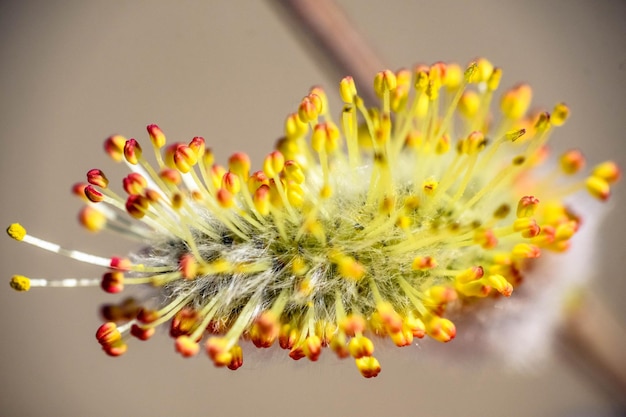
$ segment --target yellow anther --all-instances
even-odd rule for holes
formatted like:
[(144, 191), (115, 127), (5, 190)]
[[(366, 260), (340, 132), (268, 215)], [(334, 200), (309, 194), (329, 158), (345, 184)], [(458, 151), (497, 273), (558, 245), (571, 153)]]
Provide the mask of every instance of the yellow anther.
[(502, 71), (501, 69), (496, 67), (493, 70), (487, 81), (487, 89), (490, 91), (494, 91), (498, 89), (501, 79), (502, 75)]
[(554, 237), (556, 241), (568, 240), (575, 234), (578, 229), (578, 223), (575, 221), (570, 221), (568, 222), (562, 223), (557, 226), (555, 230)]
[(401, 229), (404, 230), (408, 230), (413, 223), (413, 221), (409, 216), (401, 215), (396, 219), (395, 225)]
[(336, 262), (339, 274), (343, 277), (352, 280), (357, 281), (363, 278), (366, 272), (365, 267), (359, 262), (350, 256), (344, 255), (339, 258)]
[(322, 107), (323, 103), (319, 96), (315, 94), (310, 94), (303, 98), (298, 109), (298, 116), (302, 122), (306, 123), (313, 122), (318, 118), (322, 111)]
[(417, 65), (414, 70), (415, 78), (414, 87), (417, 91), (421, 92), (425, 92), (428, 86), (429, 78), (429, 73), (428, 75), (429, 67), (422, 65)]
[(11, 288), (12, 288), (17, 291), (22, 292), (28, 291), (30, 288), (31, 282), (30, 284), (30, 279), (24, 276), (20, 275), (14, 275), (11, 279), (10, 284)]
[(621, 171), (619, 167), (615, 162), (611, 161), (607, 161), (598, 165), (594, 168), (592, 172), (592, 176), (602, 179), (608, 183), (611, 184), (617, 181), (621, 178)]
[(412, 75), (411, 71), (405, 68), (404, 68), (402, 69), (401, 69), (396, 72), (396, 76), (397, 88), (401, 87), (405, 87), (409, 88), (411, 87), (411, 83)]
[(301, 276), (305, 274), (308, 270), (309, 268), (306, 262), (302, 256), (295, 256), (292, 261), (292, 266), (291, 264), (292, 272), (296, 275)]
[(300, 166), (297, 162), (292, 160), (285, 161), (284, 169), (285, 177), (289, 180), (293, 181), (298, 184), (303, 184), (305, 180), (305, 176)]
[(550, 114), (547, 112), (542, 112), (540, 113), (539, 113), (535, 122), (534, 128), (539, 132), (545, 131), (550, 125)]
[(502, 275), (494, 274), (495, 275), (490, 275), (485, 279), (488, 284), (505, 297), (509, 297), (513, 291), (513, 287)]
[(304, 203), (305, 199), (305, 195), (304, 191), (301, 186), (293, 181), (290, 181), (287, 186), (286, 194), (287, 192), (287, 198), (290, 204), (295, 207), (302, 207)]
[(241, 152), (237, 152), (232, 155), (229, 159), (228, 164), (229, 171), (234, 173), (242, 178), (246, 178), (248, 177), (251, 164), (249, 156), (245, 153)]
[(489, 80), (492, 75), (494, 70), (494, 66), (490, 61), (485, 58), (480, 57), (476, 61), (477, 68), (474, 77), (474, 82), (485, 82)]
[(320, 152), (323, 150), (328, 153), (335, 151), (339, 147), (340, 132), (337, 126), (331, 122), (316, 124), (311, 139), (311, 146), (316, 152)]
[(532, 196), (524, 196), (519, 200), (517, 208), (516, 214), (517, 218), (532, 217), (539, 203), (539, 201), (536, 197)]
[(436, 340), (444, 343), (448, 342), (453, 339), (456, 335), (456, 329), (454, 324), (449, 320), (438, 316), (434, 316), (425, 323), (426, 331), (428, 335), (432, 338)]
[(458, 105), (458, 109), (461, 114), (466, 118), (470, 118), (474, 117), (477, 113), (480, 107), (480, 97), (478, 93), (472, 90), (466, 90), (462, 95)]
[(340, 85), (340, 95), (343, 101), (349, 104), (354, 103), (354, 99), (357, 94), (357, 92), (354, 80), (351, 76), (346, 76), (341, 80)]
[(532, 89), (526, 84), (521, 84), (507, 91), (503, 96), (501, 100), (501, 110), (505, 117), (514, 120), (519, 119), (525, 115), (530, 105), (532, 98)]
[(274, 178), (278, 177), (280, 173), (283, 169), (285, 164), (285, 160), (282, 154), (278, 151), (274, 151), (269, 154), (265, 159), (263, 165), (263, 170), (265, 174), (268, 178)]
[(505, 135), (507, 140), (509, 140), (513, 143), (526, 134), (526, 129), (517, 129), (519, 130), (514, 130), (508, 131)]
[(565, 123), (569, 116), (570, 110), (568, 106), (564, 103), (558, 103), (554, 108), (550, 120), (552, 125), (556, 126), (560, 126)]
[(320, 198), (325, 199), (327, 199), (331, 197), (333, 193), (332, 187), (328, 184), (326, 184), (322, 186), (319, 193)]
[(391, 70), (385, 70), (377, 73), (374, 79), (374, 90), (379, 97), (383, 97), (384, 93), (395, 90), (397, 86), (397, 81), (396, 76)]
[(83, 227), (90, 231), (95, 232), (102, 230), (106, 225), (107, 221), (106, 217), (103, 213), (91, 206), (86, 206), (79, 212), (79, 221)]
[(413, 259), (412, 266), (412, 270), (418, 270), (422, 271), (436, 268), (438, 264), (434, 258), (430, 256), (426, 256), (424, 257), (417, 257)]
[(560, 157), (559, 161), (561, 169), (565, 174), (570, 175), (574, 174), (578, 172), (584, 167), (585, 163), (585, 159), (582, 153), (578, 150), (570, 150), (565, 153)]
[(593, 175), (588, 177), (585, 183), (587, 189), (590, 195), (600, 200), (605, 201), (610, 197), (610, 184), (604, 179)]
[(428, 179), (423, 182), (423, 187), (422, 187), (424, 192), (427, 196), (431, 196), (435, 193), (438, 186), (438, 182), (436, 180), (432, 179)]
[(460, 86), (463, 79), (463, 72), (461, 68), (458, 64), (448, 64), (446, 69), (445, 74), (443, 81), (444, 86), (449, 90), (454, 90)]
[(540, 249), (536, 246), (531, 244), (522, 243), (515, 245), (511, 252), (511, 256), (518, 259), (531, 258), (538, 258), (541, 253)]
[(356, 359), (372, 355), (374, 351), (374, 346), (372, 342), (369, 338), (362, 336), (356, 336), (351, 339), (348, 345), (350, 355)]
[(472, 155), (477, 153), (482, 150), (486, 146), (487, 142), (485, 138), (483, 133), (479, 131), (474, 131), (469, 134), (468, 137), (460, 141), (458, 145), (458, 149), (460, 153), (468, 155)]
[(327, 112), (329, 107), (328, 98), (326, 93), (324, 89), (320, 86), (313, 86), (309, 92), (310, 96), (311, 95), (317, 96), (321, 102), (320, 105), (321, 109), (319, 114), (323, 114)]
[(464, 72), (464, 79), (467, 83), (471, 83), (478, 82), (480, 81), (478, 73), (478, 66), (476, 61), (470, 63), (467, 67)]
[(286, 138), (291, 139), (297, 139), (301, 138), (307, 134), (309, 128), (308, 123), (303, 122), (298, 115), (298, 113), (292, 113), (286, 118), (285, 123), (285, 134)]
[(254, 205), (256, 209), (261, 215), (265, 216), (269, 214), (271, 206), (270, 199), (270, 190), (269, 185), (263, 184), (254, 192), (253, 201)]
[(23, 240), (27, 233), (25, 229), (21, 224), (17, 223), (13, 223), (7, 228), (7, 232), (9, 236), (16, 240), (20, 241)]

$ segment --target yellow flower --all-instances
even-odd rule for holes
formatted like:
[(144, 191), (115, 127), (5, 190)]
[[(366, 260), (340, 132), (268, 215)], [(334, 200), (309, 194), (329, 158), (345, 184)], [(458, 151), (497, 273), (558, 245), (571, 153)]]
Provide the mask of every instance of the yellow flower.
[(551, 113), (528, 114), (533, 90), (523, 83), (505, 92), (500, 99), (500, 115), (492, 116), (490, 106), (502, 72), (485, 59), (478, 59), (463, 70), (458, 65), (439, 63), (396, 72), (382, 70), (373, 81), (381, 106), (367, 109), (351, 77), (343, 78), (338, 88), (345, 105), (337, 121), (332, 118), (324, 90), (315, 86), (285, 122), (285, 135), (263, 161), (262, 169), (252, 173), (250, 159), (244, 152), (232, 155), (226, 167), (216, 164), (202, 137), (167, 146), (165, 134), (154, 124), (147, 127), (157, 165), (148, 164), (138, 141), (115, 135), (106, 140), (105, 149), (114, 161), (124, 161), (132, 171), (123, 181), (124, 196), (112, 190), (104, 173), (96, 168), (87, 173), (87, 184), (77, 184), (74, 189), (87, 203), (78, 218), (89, 231), (110, 230), (142, 241), (144, 246), (126, 259), (102, 257), (66, 249), (30, 235), (17, 223), (7, 229), (11, 237), (69, 257), (108, 268), (101, 279), (55, 281), (14, 276), (10, 285), (19, 292), (41, 286), (99, 286), (114, 294), (133, 284), (155, 287), (159, 296), (141, 303), (131, 300), (104, 308), (106, 320), (95, 336), (106, 353), (115, 356), (125, 353), (129, 335), (146, 341), (161, 324), (169, 323), (177, 352), (187, 357), (198, 353), (202, 339), (213, 364), (237, 370), (243, 362), (240, 340), (248, 340), (261, 349), (278, 342), (291, 358), (316, 360), (326, 347), (341, 357), (352, 357), (363, 377), (376, 377), (382, 368), (374, 355), (374, 338), (388, 338), (397, 346), (409, 346), (424, 335), (441, 342), (450, 342), (458, 332), (452, 320), (468, 305), (479, 308), (486, 299), (512, 296), (534, 259), (546, 252), (565, 252), (581, 224), (579, 218), (563, 199), (585, 188), (591, 196), (604, 201), (621, 172), (613, 162), (600, 163), (587, 177), (575, 178), (585, 164), (580, 151), (566, 152), (552, 171), (542, 168), (547, 157), (546, 144), (554, 128), (565, 123), (570, 111), (565, 104), (557, 104)]

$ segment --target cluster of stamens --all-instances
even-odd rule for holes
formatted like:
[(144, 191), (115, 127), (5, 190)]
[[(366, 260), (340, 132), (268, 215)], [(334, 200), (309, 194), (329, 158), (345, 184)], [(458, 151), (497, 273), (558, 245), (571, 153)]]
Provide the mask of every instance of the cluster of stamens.
[(552, 112), (528, 113), (532, 93), (529, 85), (518, 85), (501, 95), (499, 117), (491, 117), (490, 104), (501, 79), (501, 70), (482, 58), (462, 70), (457, 64), (440, 64), (377, 73), (373, 85), (381, 106), (367, 109), (350, 76), (340, 81), (340, 94), (344, 106), (337, 124), (330, 115), (325, 91), (315, 86), (285, 122), (285, 133), (258, 171), (251, 172), (250, 158), (244, 153), (233, 153), (225, 167), (216, 163), (203, 138), (167, 145), (165, 135), (156, 124), (147, 127), (156, 163), (148, 163), (137, 140), (116, 135), (106, 139), (105, 150), (113, 160), (125, 162), (132, 171), (123, 181), (123, 196), (112, 190), (104, 173), (96, 168), (87, 173), (87, 183), (75, 185), (74, 192), (87, 202), (78, 219), (90, 231), (110, 230), (141, 241), (144, 247), (127, 258), (108, 258), (64, 249), (28, 234), (18, 223), (7, 229), (12, 238), (108, 269), (101, 279), (68, 279), (57, 281), (14, 276), (10, 285), (20, 291), (35, 286), (72, 286), (101, 285), (106, 292), (118, 293), (131, 284), (155, 287), (157, 295), (141, 303), (131, 298), (102, 308), (106, 320), (95, 336), (107, 354), (115, 356), (125, 353), (129, 336), (147, 341), (162, 324), (169, 323), (176, 350), (185, 357), (196, 356), (202, 345), (215, 365), (236, 369), (244, 363), (240, 341), (248, 340), (258, 348), (268, 348), (277, 342), (293, 359), (317, 360), (325, 347), (341, 358), (352, 357), (363, 377), (376, 377), (381, 367), (374, 355), (374, 338), (386, 338), (400, 348), (426, 336), (441, 342), (452, 341), (457, 331), (451, 319), (467, 304), (478, 305), (483, 298), (509, 297), (525, 275), (526, 265), (545, 251), (564, 252), (581, 223), (563, 199), (585, 188), (594, 197), (605, 201), (621, 172), (612, 161), (597, 165), (586, 178), (576, 179), (585, 162), (578, 150), (565, 152), (551, 173), (535, 169), (547, 159), (546, 143), (554, 128), (564, 123), (570, 113), (566, 104), (557, 104)]

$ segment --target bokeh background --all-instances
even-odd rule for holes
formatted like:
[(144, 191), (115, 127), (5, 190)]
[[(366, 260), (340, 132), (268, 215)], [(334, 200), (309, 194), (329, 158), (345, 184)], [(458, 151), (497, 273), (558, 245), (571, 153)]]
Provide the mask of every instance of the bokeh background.
[[(0, 224), (20, 221), (33, 233), (66, 246), (102, 254), (123, 253), (132, 246), (110, 235), (91, 236), (74, 221), (80, 203), (70, 195), (70, 188), (89, 168), (101, 167), (116, 185), (126, 172), (101, 152), (103, 139), (114, 132), (146, 141), (145, 125), (158, 122), (171, 140), (186, 141), (197, 135), (203, 135), (222, 162), (234, 151), (247, 150), (258, 163), (281, 134), (285, 115), (293, 110), (311, 85), (321, 84), (332, 90), (339, 81), (326, 76), (323, 59), (312, 57), (268, 1), (12, 1), (0, 2)], [(283, 355), (258, 354), (235, 373), (215, 368), (204, 355), (186, 361), (173, 352), (172, 341), (163, 331), (146, 344), (133, 340), (127, 355), (113, 360), (102, 353), (92, 335), (99, 324), (98, 305), (116, 299), (98, 289), (36, 290), (24, 295), (11, 291), (7, 283), (13, 273), (54, 278), (99, 276), (101, 271), (2, 238), (0, 272), (6, 284), (0, 287), (0, 416), (238, 416), (245, 415), (352, 416), (577, 416), (610, 415), (612, 403), (594, 384), (557, 357), (521, 373), (487, 362), (477, 366), (461, 361), (444, 362), (421, 355), (419, 347), (382, 353), (383, 372), (375, 381), (361, 378), (350, 361), (340, 362), (326, 354), (321, 364), (294, 363)], [(525, 80), (534, 87), (535, 102), (549, 107), (562, 99), (571, 106), (573, 118), (555, 134), (554, 148), (581, 147), (592, 164), (611, 157), (626, 167), (626, 4), (622, 1), (385, 1), (340, 0), (342, 7), (393, 69), (440, 60), (463, 62), (482, 55), (504, 69), (503, 87)], [(592, 287), (623, 324), (626, 320), (624, 267), (626, 187), (620, 184), (610, 205), (616, 206), (602, 226)]]

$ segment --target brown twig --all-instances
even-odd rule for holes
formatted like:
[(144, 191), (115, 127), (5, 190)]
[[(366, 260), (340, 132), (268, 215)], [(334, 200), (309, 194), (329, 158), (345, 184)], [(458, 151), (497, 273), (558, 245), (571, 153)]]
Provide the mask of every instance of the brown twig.
[[(560, 356), (568, 361), (570, 365), (592, 377), (598, 387), (602, 387), (613, 399), (626, 405), (626, 331), (597, 299), (589, 294), (579, 308), (571, 312), (557, 333), (557, 345), (560, 350)], [(332, 0), (270, 0), (289, 20), (293, 27), (297, 28), (310, 50), (317, 54), (320, 62), (326, 64), (323, 68), (341, 76), (352, 75), (362, 85), (367, 85), (367, 81), (372, 79), (375, 73), (385, 68), (384, 63), (354, 27), (339, 6)], [(359, 89), (359, 94), (371, 103), (375, 103), (375, 97), (371, 89)]]
[[(271, 0), (270, 3), (276, 6), (288, 19), (297, 34), (301, 35), (303, 42), (307, 42), (308, 50), (317, 54), (318, 62), (322, 63), (323, 70), (331, 71), (334, 78), (351, 75), (358, 85), (369, 85), (377, 72), (385, 69), (384, 63), (351, 23), (341, 8), (333, 0)], [(373, 104), (377, 99), (372, 88), (364, 88), (358, 91), (366, 103)]]

